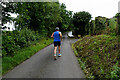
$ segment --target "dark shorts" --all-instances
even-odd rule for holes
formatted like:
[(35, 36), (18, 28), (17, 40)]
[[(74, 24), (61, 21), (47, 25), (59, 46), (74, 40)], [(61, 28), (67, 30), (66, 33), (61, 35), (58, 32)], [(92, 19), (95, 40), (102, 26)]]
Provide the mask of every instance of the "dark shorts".
[(54, 47), (62, 45), (61, 44), (60, 40), (59, 42), (54, 42)]

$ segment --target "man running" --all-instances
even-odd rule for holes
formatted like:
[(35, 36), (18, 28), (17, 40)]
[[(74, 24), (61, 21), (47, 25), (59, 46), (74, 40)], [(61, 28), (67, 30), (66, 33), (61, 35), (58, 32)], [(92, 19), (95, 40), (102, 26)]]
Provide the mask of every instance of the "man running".
[(53, 32), (54, 33), (50, 36), (53, 38), (54, 38), (54, 58), (56, 61), (56, 55), (57, 45), (59, 49), (59, 55), (57, 56), (61, 57), (60, 49), (62, 48), (60, 48), (61, 42), (63, 39), (62, 38), (62, 34), (59, 30), (59, 26), (58, 28), (57, 26), (55, 30), (57, 31)]

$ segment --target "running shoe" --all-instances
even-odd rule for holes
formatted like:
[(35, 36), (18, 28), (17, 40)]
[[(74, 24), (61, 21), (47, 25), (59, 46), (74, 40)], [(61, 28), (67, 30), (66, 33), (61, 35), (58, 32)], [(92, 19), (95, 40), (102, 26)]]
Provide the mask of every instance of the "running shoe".
[(61, 57), (61, 54), (59, 54), (58, 57)]

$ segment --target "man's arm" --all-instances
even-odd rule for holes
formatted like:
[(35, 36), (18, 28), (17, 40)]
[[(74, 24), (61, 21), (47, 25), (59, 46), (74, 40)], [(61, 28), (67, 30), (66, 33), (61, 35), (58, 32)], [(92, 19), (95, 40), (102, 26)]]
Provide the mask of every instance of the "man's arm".
[(59, 32), (61, 40), (62, 42), (63, 38), (62, 40), (62, 34), (63, 33)]
[(54, 38), (54, 35), (53, 37), (54, 33), (53, 31), (53, 33), (51, 36), (51, 38)]

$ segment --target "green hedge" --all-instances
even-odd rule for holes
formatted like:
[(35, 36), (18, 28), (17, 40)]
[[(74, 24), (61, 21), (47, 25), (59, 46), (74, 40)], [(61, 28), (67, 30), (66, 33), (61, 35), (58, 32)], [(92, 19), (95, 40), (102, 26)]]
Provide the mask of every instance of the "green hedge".
[(41, 40), (41, 36), (36, 32), (30, 30), (30, 29), (24, 28), (26, 29), (22, 29), (21, 31), (14, 30), (16, 31), (3, 31), (2, 34), (2, 56), (10, 56), (15, 54), (15, 52), (25, 47), (26, 47), (30, 46), (33, 42), (34, 40), (34, 42), (39, 40), (40, 38)]
[(102, 17), (98, 16), (100, 17), (96, 17), (95, 20), (95, 34), (101, 34), (103, 31), (104, 30), (106, 29), (107, 19), (108, 18)]

